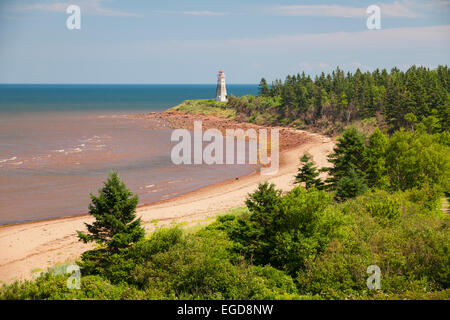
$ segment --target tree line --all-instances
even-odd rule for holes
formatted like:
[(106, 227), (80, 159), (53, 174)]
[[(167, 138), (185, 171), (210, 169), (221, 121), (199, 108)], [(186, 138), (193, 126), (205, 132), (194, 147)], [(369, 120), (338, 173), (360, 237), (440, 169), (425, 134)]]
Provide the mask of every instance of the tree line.
[(249, 121), (264, 124), (286, 124), (300, 126), (340, 126), (344, 127), (353, 121), (372, 118), (376, 120), (378, 126), (391, 132), (403, 127), (411, 126), (411, 121), (422, 122), (433, 125), (442, 132), (450, 128), (450, 82), (448, 66), (439, 66), (433, 70), (423, 67), (412, 66), (405, 73), (396, 67), (389, 71), (377, 69), (372, 72), (363, 72), (359, 69), (353, 73), (344, 71), (338, 68), (329, 74), (324, 73), (313, 78), (303, 72), (295, 75), (288, 75), (284, 81), (277, 79), (270, 86), (265, 78), (261, 79), (259, 86), (259, 97), (246, 96), (239, 98), (231, 97), (228, 106), (237, 110), (239, 114), (246, 116)]

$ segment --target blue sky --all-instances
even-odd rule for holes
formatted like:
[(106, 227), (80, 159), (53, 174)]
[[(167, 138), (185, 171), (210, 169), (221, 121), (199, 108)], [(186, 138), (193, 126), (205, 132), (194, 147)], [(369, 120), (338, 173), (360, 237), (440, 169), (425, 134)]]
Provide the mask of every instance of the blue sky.
[[(311, 75), (332, 70), (337, 66), (349, 71), (397, 67), (404, 70), (413, 64), (434, 68), (439, 64), (449, 65), (450, 59), (450, 0), (348, 1), (329, 1), (207, 0), (176, 1), (130, 0), (43, 0), (1, 0), (0, 5), (0, 83), (215, 83), (218, 69), (224, 69), (229, 83), (257, 83), (262, 76), (270, 81), (303, 71)], [(71, 3), (81, 7), (81, 30), (68, 30), (66, 26), (66, 9)], [(381, 30), (368, 30), (366, 8), (373, 4), (381, 6)]]

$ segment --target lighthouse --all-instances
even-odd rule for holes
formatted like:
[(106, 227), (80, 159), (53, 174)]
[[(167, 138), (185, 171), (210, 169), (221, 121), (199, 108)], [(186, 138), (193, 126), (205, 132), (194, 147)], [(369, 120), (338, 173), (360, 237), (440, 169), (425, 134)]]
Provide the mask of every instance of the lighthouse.
[(224, 70), (220, 70), (218, 75), (218, 79), (216, 93), (216, 101), (227, 102), (227, 95), (225, 79), (225, 75), (223, 71)]

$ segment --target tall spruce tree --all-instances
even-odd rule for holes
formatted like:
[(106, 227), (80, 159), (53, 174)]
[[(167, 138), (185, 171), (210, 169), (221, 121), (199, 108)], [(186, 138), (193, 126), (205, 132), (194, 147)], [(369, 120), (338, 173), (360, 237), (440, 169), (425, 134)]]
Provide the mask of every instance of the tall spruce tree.
[(314, 165), (314, 161), (311, 161), (311, 156), (305, 154), (299, 159), (303, 165), (298, 170), (298, 172), (295, 178), (295, 183), (299, 184), (300, 183), (305, 183), (305, 188), (308, 190), (314, 187), (317, 189), (322, 189), (323, 185), (324, 185), (322, 181), (319, 177), (320, 172)]
[(331, 183), (331, 186), (336, 187), (337, 183), (340, 179), (348, 174), (350, 170), (354, 170), (356, 174), (363, 178), (365, 175), (365, 159), (364, 155), (365, 151), (365, 135), (361, 133), (354, 127), (349, 127), (344, 132), (342, 136), (337, 139), (338, 141), (333, 153), (328, 157), (329, 162), (334, 165), (326, 171), (330, 172), (330, 176), (327, 180), (327, 182)]
[(145, 231), (141, 226), (141, 222), (140, 218), (136, 219), (136, 208), (138, 201), (138, 196), (132, 193), (119, 178), (117, 172), (111, 172), (108, 177), (103, 188), (99, 190), (98, 196), (91, 195), (91, 203), (89, 206), (89, 212), (96, 220), (91, 224), (85, 224), (89, 233), (77, 231), (79, 239), (85, 243), (91, 242), (95, 242), (100, 245), (105, 246), (107, 251), (111, 252), (115, 252), (128, 247), (143, 238)]
[(262, 78), (259, 85), (259, 95), (262, 96), (268, 96), (270, 94), (270, 90), (266, 80), (265, 78)]
[(350, 169), (344, 176), (337, 181), (335, 199), (338, 201), (344, 201), (348, 199), (356, 197), (363, 194), (368, 190), (368, 186), (366, 184), (364, 179), (358, 175), (358, 174), (354, 169)]

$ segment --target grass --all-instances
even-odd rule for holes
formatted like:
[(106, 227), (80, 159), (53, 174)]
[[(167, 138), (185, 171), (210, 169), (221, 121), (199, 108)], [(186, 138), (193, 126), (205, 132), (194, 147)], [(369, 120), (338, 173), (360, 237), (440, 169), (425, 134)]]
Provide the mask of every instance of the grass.
[(38, 267), (39, 268), (33, 268), (31, 271), (31, 273), (36, 273), (45, 271), (43, 269)]
[(237, 217), (242, 215), (248, 212), (248, 209), (245, 207), (237, 207), (239, 208), (234, 208), (218, 214), (217, 215), (209, 216), (203, 219), (195, 221), (197, 223), (189, 225), (184, 225), (184, 231), (188, 234), (194, 234), (199, 231), (206, 226), (216, 221), (216, 219), (220, 216), (229, 215), (233, 215)]
[(235, 119), (236, 117), (236, 111), (233, 109), (227, 108), (227, 102), (217, 102), (213, 99), (203, 99), (201, 100), (186, 100), (181, 104), (170, 109), (167, 111), (173, 111), (182, 112), (187, 114), (210, 115), (224, 118)]

